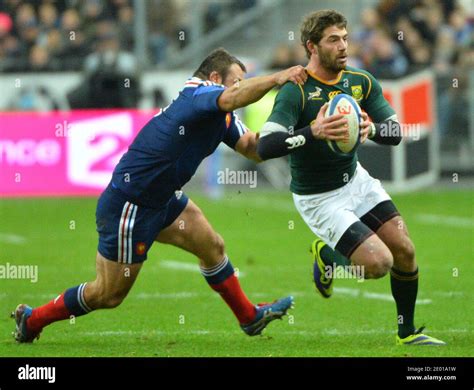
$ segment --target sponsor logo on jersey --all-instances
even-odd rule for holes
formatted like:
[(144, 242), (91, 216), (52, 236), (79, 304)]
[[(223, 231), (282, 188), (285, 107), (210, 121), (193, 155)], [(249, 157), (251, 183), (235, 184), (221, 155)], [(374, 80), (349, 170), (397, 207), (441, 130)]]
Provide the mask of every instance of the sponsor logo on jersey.
[(322, 90), (322, 89), (318, 87), (314, 87), (316, 88), (316, 91), (312, 92), (311, 91), (308, 95), (308, 100), (322, 100), (321, 94)]
[(363, 96), (362, 86), (361, 85), (357, 85), (355, 86), (351, 86), (352, 93), (352, 97), (358, 102), (362, 100)]
[(333, 99), (336, 96), (341, 93), (343, 92), (336, 90), (338, 91), (332, 91), (328, 94), (329, 100)]

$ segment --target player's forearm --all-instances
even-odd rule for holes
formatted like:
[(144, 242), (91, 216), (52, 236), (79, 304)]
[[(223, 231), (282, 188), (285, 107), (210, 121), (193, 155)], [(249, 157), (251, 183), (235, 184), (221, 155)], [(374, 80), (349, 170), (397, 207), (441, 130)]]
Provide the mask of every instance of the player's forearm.
[(257, 152), (261, 159), (264, 160), (281, 157), (289, 154), (308, 143), (314, 140), (310, 126), (294, 131), (291, 135), (288, 132), (278, 131), (273, 132), (260, 138), (257, 145)]
[(259, 100), (269, 91), (278, 84), (278, 73), (270, 75), (254, 77), (244, 80), (225, 90), (219, 99), (218, 103), (220, 108), (224, 111), (230, 112), (236, 109), (246, 106)]
[(235, 150), (247, 158), (253, 161), (257, 163), (263, 162), (257, 152), (257, 147), (259, 136), (260, 134), (249, 131), (244, 134), (238, 141), (235, 146)]
[(379, 144), (384, 145), (396, 146), (400, 143), (402, 139), (401, 130), (401, 126), (397, 121), (389, 119), (380, 123), (373, 123), (372, 131), (368, 138), (373, 141)]

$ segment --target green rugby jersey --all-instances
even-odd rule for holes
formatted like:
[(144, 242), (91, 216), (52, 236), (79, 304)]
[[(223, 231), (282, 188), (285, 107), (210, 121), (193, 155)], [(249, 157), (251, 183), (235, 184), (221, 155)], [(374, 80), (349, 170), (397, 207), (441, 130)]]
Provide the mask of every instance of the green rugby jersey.
[[(381, 86), (371, 74), (363, 70), (347, 67), (341, 71), (337, 79), (331, 83), (323, 81), (309, 71), (308, 78), (303, 86), (288, 82), (280, 90), (275, 100), (272, 112), (267, 121), (277, 123), (285, 127), (289, 130), (296, 130), (308, 126), (316, 117), (322, 105), (339, 93), (351, 95), (368, 114), (373, 122), (380, 123), (396, 113), (383, 96)], [(297, 149), (290, 154), (291, 182), (290, 189), (294, 194), (305, 195), (325, 192), (341, 187), (347, 183), (353, 175), (357, 164), (357, 152), (347, 156), (336, 155), (330, 148), (325, 140), (316, 140)]]

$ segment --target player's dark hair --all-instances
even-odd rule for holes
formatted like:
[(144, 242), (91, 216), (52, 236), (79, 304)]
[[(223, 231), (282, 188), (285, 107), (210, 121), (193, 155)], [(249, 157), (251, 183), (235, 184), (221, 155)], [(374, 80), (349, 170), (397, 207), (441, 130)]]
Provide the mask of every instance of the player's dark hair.
[(310, 58), (311, 54), (306, 45), (308, 40), (317, 45), (323, 37), (323, 33), (326, 28), (336, 25), (339, 28), (346, 28), (347, 24), (347, 19), (340, 13), (334, 10), (322, 10), (320, 11), (314, 12), (306, 16), (303, 21), (301, 27), (301, 42), (306, 51), (307, 57)]
[(204, 60), (192, 76), (197, 77), (204, 79), (208, 79), (211, 73), (215, 70), (222, 78), (224, 81), (229, 71), (230, 66), (233, 64), (237, 64), (242, 70), (242, 71), (247, 72), (245, 65), (242, 62), (222, 48), (219, 48), (212, 51)]

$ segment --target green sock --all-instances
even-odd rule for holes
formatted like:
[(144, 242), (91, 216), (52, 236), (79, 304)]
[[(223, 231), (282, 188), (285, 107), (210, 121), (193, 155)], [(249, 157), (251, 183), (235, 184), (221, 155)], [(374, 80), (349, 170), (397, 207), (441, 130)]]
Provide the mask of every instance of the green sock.
[(327, 245), (325, 245), (321, 250), (320, 255), (325, 265), (328, 265), (332, 266), (335, 262), (336, 266), (344, 266), (351, 265), (351, 260), (346, 257), (342, 255), (339, 251), (335, 250), (334, 250)]
[(397, 312), (398, 333), (399, 337), (404, 338), (414, 333), (415, 329), (414, 322), (414, 314), (418, 288), (418, 269), (413, 272), (404, 272), (391, 268), (391, 286), (392, 294), (396, 302)]

